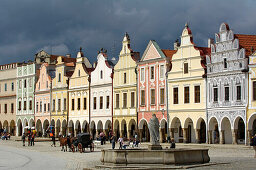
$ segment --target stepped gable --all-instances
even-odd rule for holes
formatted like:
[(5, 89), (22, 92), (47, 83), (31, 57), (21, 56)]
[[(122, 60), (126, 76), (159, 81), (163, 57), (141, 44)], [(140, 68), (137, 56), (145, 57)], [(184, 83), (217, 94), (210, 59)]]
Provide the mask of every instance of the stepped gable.
[(236, 34), (234, 35), (239, 41), (239, 46), (240, 48), (244, 48), (245, 50), (245, 56), (247, 57), (251, 55), (252, 53), (252, 48), (253, 46), (253, 51), (255, 51), (256, 49), (256, 35), (252, 35), (240, 34)]

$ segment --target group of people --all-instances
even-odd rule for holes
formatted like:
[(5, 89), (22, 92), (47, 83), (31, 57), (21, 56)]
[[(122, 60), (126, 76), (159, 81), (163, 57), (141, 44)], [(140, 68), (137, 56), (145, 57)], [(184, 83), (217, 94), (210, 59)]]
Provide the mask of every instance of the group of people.
[(131, 146), (135, 147), (139, 147), (138, 146), (140, 142), (138, 138), (138, 136), (136, 133), (133, 139), (126, 140), (126, 138), (122, 138), (124, 137), (120, 136), (117, 141), (116, 133), (115, 135), (114, 133), (113, 136), (111, 133), (110, 137), (110, 141), (112, 144), (112, 149), (115, 149), (115, 143), (118, 142), (119, 144), (119, 149), (126, 149), (127, 146), (130, 146), (131, 141), (134, 144)]
[(33, 132), (28, 131), (26, 136), (26, 134), (25, 132), (23, 133), (22, 138), (23, 146), (25, 146), (26, 137), (27, 136), (28, 146), (34, 146), (35, 137), (35, 133)]
[(0, 134), (2, 140), (6, 140), (10, 139), (10, 135), (11, 136), (9, 133), (5, 132), (1, 133)]

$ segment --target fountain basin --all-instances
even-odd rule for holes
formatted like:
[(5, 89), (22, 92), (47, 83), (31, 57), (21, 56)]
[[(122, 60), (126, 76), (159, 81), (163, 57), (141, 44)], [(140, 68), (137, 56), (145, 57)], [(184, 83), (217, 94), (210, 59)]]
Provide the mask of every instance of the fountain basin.
[(102, 154), (101, 157), (101, 161), (104, 165), (105, 163), (110, 164), (163, 164), (188, 164), (207, 163), (211, 160), (208, 154), (208, 149), (186, 149), (180, 148), (178, 149), (165, 149), (159, 150), (137, 149), (125, 149), (121, 150), (117, 149), (113, 149), (101, 150)]

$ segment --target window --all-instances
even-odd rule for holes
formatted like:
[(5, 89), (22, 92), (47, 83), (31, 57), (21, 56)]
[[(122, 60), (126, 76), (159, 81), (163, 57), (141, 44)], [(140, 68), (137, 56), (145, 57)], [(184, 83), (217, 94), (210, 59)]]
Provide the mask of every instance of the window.
[(7, 83), (5, 83), (5, 91), (7, 91)]
[(47, 108), (46, 103), (44, 103), (44, 112), (46, 112)]
[(97, 107), (96, 103), (97, 105), (97, 98), (96, 97), (92, 98), (94, 99), (93, 102), (94, 102), (93, 109), (96, 109)]
[(108, 96), (106, 96), (106, 109), (109, 109), (110, 99), (110, 97)]
[(36, 112), (38, 112), (39, 107), (39, 103), (37, 101), (36, 103)]
[(116, 108), (119, 108), (119, 94), (116, 94)]
[(40, 101), (40, 112), (42, 112), (42, 101)]
[(256, 100), (256, 81), (254, 81), (253, 84), (253, 100)]
[(229, 101), (229, 87), (225, 87), (225, 101)]
[(184, 103), (189, 103), (189, 96), (190, 98), (189, 93), (189, 87), (184, 87)]
[(143, 68), (141, 68), (141, 81), (145, 81), (145, 69)]
[(55, 111), (55, 99), (53, 99), (52, 107), (52, 111)]
[(14, 91), (14, 82), (12, 82), (11, 87), (12, 91)]
[(23, 109), (26, 110), (26, 106), (27, 104), (25, 100), (24, 103)]
[(241, 99), (241, 86), (239, 86), (241, 85), (237, 86), (237, 100), (240, 101)]
[(84, 101), (83, 104), (84, 102), (83, 109), (86, 110), (87, 108), (87, 99), (85, 98), (82, 100)]
[(11, 113), (14, 113), (14, 103), (11, 103)]
[(216, 86), (214, 89), (214, 102), (218, 102), (218, 88)]
[(32, 100), (30, 100), (29, 103), (29, 110), (32, 110)]
[(184, 74), (187, 74), (188, 72), (188, 63), (184, 63)]
[(145, 104), (145, 90), (141, 90), (141, 105), (144, 106)]
[(164, 88), (161, 88), (160, 91), (160, 104), (164, 104), (164, 95), (165, 97), (164, 92)]
[(123, 108), (127, 108), (127, 93), (123, 93)]
[(20, 79), (19, 81), (19, 89), (21, 89), (22, 85), (22, 83)]
[(178, 87), (174, 87), (176, 88), (173, 88), (173, 104), (178, 104)]
[(77, 101), (77, 110), (80, 110), (80, 106), (81, 102), (80, 104), (80, 98), (78, 98)]
[(59, 73), (58, 80), (58, 82), (61, 82), (61, 73)]
[(155, 89), (151, 89), (151, 105), (154, 105), (155, 103)]
[(75, 104), (75, 102), (73, 98), (72, 101), (72, 106), (71, 110), (74, 110)]
[(224, 69), (227, 69), (227, 60), (228, 59), (224, 58)]
[(27, 86), (27, 83), (25, 78), (24, 83), (24, 88), (28, 87)]
[(4, 113), (7, 113), (7, 104), (5, 104), (4, 111)]
[(80, 70), (78, 70), (78, 77), (80, 77)]
[(48, 81), (46, 81), (46, 86), (48, 89)]
[(20, 112), (21, 108), (21, 101), (19, 101), (18, 111), (19, 110)]
[(66, 98), (64, 98), (64, 102), (63, 106), (64, 106), (63, 110), (66, 111), (66, 110), (67, 106), (66, 108), (67, 103), (66, 102)]
[(50, 103), (48, 103), (48, 113), (50, 110)]
[(125, 85), (127, 81), (126, 78), (126, 73), (124, 73), (124, 83)]
[(100, 78), (103, 79), (103, 71), (101, 69), (100, 74)]
[(183, 137), (183, 131), (181, 126), (179, 126), (179, 137)]
[(160, 78), (164, 78), (164, 65), (160, 65)]
[(32, 81), (30, 77), (29, 82), (29, 86), (32, 87)]
[(153, 79), (154, 79), (154, 66), (151, 66), (150, 70), (151, 74), (150, 78)]
[(100, 109), (103, 109), (103, 96), (100, 96)]
[(58, 111), (61, 111), (61, 99), (58, 99)]
[(195, 103), (200, 103), (200, 86), (195, 86), (194, 89), (195, 99)]
[(135, 92), (131, 92), (131, 107), (134, 108), (135, 106)]

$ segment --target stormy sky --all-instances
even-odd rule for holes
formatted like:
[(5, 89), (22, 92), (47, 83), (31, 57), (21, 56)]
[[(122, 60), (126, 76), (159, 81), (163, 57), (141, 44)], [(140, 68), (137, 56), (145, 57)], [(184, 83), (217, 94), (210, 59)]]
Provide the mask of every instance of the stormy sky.
[(179, 0), (175, 1), (169, 0), (90, 0), (6, 0), (0, 0), (0, 64), (4, 64), (32, 60), (35, 53), (43, 49), (52, 54), (62, 55), (71, 54), (74, 58), (81, 45), (85, 55), (91, 62), (95, 62), (98, 50), (103, 47), (108, 50), (108, 56), (118, 59), (118, 55), (121, 48), (121, 42), (125, 32), (129, 33), (131, 40), (131, 48), (136, 51), (143, 53), (150, 39), (156, 40), (159, 45), (162, 49), (172, 49), (174, 41), (179, 38), (186, 22), (188, 22), (193, 34), (194, 42), (200, 46), (207, 46), (207, 38), (213, 38), (219, 27), (222, 22), (227, 22), (231, 28), (236, 33), (251, 34), (256, 34), (255, 9), (256, 1), (252, 0)]

